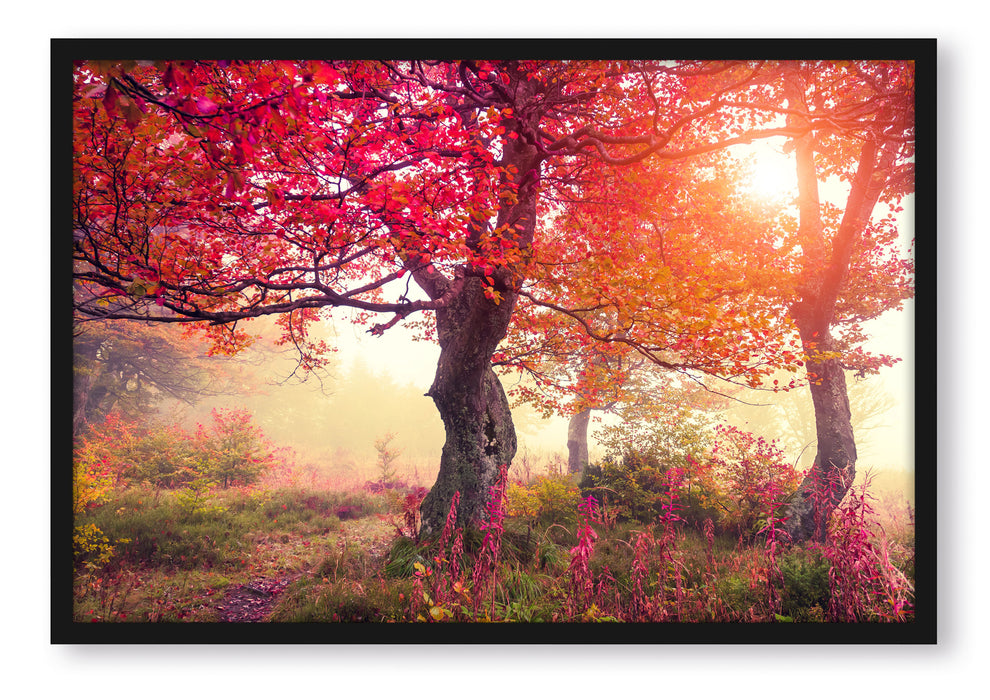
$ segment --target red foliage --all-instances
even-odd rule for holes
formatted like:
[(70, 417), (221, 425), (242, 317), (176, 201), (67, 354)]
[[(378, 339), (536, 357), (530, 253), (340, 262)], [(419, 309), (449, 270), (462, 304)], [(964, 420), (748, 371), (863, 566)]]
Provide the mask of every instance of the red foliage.
[[(830, 606), (829, 613), (832, 620), (844, 622), (880, 621), (887, 622), (904, 621), (912, 609), (913, 587), (901, 571), (891, 563), (886, 539), (873, 517), (872, 497), (868, 492), (871, 478), (868, 473), (863, 483), (858, 487), (851, 488), (830, 519), (827, 536), (823, 544), (818, 545), (825, 559), (829, 562)], [(830, 484), (820, 484), (816, 487), (821, 491), (829, 489)], [(819, 498), (828, 497), (823, 493), (818, 493)]]
[[(394, 319), (371, 327), (377, 333), (417, 312), (442, 308), (446, 297), (412, 298), (400, 281), (478, 276), (493, 303), (521, 293), (515, 334), (535, 352), (525, 358), (508, 346), (502, 359), (557, 385), (544, 361), (558, 356), (619, 357), (633, 348), (656, 363), (753, 381), (779, 367), (796, 367), (801, 358), (789, 342), (792, 330), (784, 319), (797, 281), (793, 234), (775, 216), (744, 201), (732, 187), (737, 171), (725, 147), (803, 131), (775, 121), (783, 102), (783, 64), (734, 62), (560, 61), (367, 62), (363, 61), (127, 61), (79, 63), (75, 71), (74, 194), (77, 311), (83, 316), (202, 321), (220, 352), (235, 352), (251, 339), (232, 323), (263, 314), (282, 314), (283, 341), (297, 346), (311, 367), (329, 348), (305, 337), (320, 308), (349, 307), (361, 323), (382, 312)], [(815, 115), (825, 172), (850, 177), (849, 130), (868, 129), (886, 107), (873, 93), (887, 85), (910, 94), (910, 65), (817, 64), (804, 69), (834, 106)], [(890, 223), (873, 226), (850, 278), (849, 315), (903, 296), (904, 273), (890, 256)], [(516, 203), (536, 190), (539, 231), (524, 234), (514, 223)], [(521, 145), (538, 149), (537, 167), (519, 173), (499, 156)], [(590, 377), (579, 393), (591, 397), (606, 385)], [(910, 190), (902, 178), (888, 199)], [(831, 130), (838, 114), (843, 128)]]
[(716, 429), (716, 440), (710, 457), (703, 469), (710, 473), (730, 502), (722, 505), (726, 508), (725, 524), (738, 529), (741, 536), (752, 536), (780, 522), (777, 513), (785, 497), (797, 487), (802, 476), (787, 459), (776, 443), (729, 425), (719, 425)]
[(594, 520), (597, 501), (593, 496), (589, 496), (579, 505), (582, 517), (577, 532), (577, 544), (570, 550), (571, 558), (567, 572), (569, 588), (569, 596), (567, 602), (567, 614), (572, 617), (580, 615), (589, 609), (595, 602), (596, 578), (589, 565), (594, 551), (594, 543), (598, 536), (591, 524)]

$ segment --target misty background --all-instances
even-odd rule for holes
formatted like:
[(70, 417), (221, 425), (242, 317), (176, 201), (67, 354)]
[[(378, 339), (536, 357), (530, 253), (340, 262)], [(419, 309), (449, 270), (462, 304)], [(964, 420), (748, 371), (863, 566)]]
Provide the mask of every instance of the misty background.
[[(247, 408), (272, 442), (292, 449), (301, 478), (359, 481), (376, 479), (376, 441), (392, 436), (390, 448), (401, 452), (395, 464), (399, 478), (429, 486), (435, 481), (445, 437), (439, 414), (427, 394), (433, 380), (440, 349), (435, 343), (414, 339), (418, 331), (398, 325), (376, 338), (344, 319), (311, 328), (315, 336), (337, 349), (325, 371), (302, 380), (295, 370), (294, 350), (276, 348), (270, 340), (272, 321), (259, 318), (246, 325), (246, 330), (263, 336), (243, 357), (214, 359), (238, 376), (245, 393), (203, 398), (193, 406), (167, 401), (160, 412), (189, 426), (208, 421), (212, 408)], [(871, 338), (869, 349), (902, 358), (895, 366), (863, 380), (848, 376), (859, 457), (857, 472), (861, 477), (868, 468), (894, 474), (901, 489), (913, 501), (914, 440), (913, 349), (914, 305), (909, 301), (902, 312), (889, 312), (866, 326)], [(786, 393), (754, 392), (748, 399), (765, 405), (732, 404), (719, 418), (778, 443), (789, 460), (806, 469), (815, 457), (814, 415), (808, 390), (804, 386)], [(538, 412), (525, 405), (512, 409), (519, 445), (515, 467), (536, 473), (567, 464), (567, 418), (543, 419)], [(589, 431), (589, 450), (592, 463), (606, 456), (594, 433), (615, 418), (595, 410)], [(503, 375), (503, 385), (508, 391), (515, 378)]]

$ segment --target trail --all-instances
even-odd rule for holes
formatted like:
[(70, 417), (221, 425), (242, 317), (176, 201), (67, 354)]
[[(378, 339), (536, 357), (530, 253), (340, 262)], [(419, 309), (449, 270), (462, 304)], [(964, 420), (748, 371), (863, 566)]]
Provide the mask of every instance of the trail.
[(296, 577), (276, 578), (265, 578), (256, 580), (250, 583), (233, 587), (216, 607), (220, 617), (220, 622), (264, 622), (283, 591)]

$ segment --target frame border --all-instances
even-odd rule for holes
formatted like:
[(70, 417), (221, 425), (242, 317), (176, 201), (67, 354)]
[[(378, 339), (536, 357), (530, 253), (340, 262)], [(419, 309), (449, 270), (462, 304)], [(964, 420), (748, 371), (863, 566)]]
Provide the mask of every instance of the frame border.
[[(51, 39), (52, 306), (51, 644), (709, 644), (937, 644), (936, 461), (936, 372), (920, 370), (936, 366), (936, 79), (937, 39), (427, 39)], [(58, 234), (71, 229), (71, 211), (63, 203), (71, 199), (72, 115), (72, 61), (79, 60), (214, 58), (262, 59), (276, 55), (288, 58), (396, 59), (414, 56), (554, 59), (635, 58), (810, 60), (912, 60), (916, 62), (916, 138), (915, 235), (916, 288), (915, 305), (915, 425), (926, 425), (924, 435), (915, 434), (916, 561), (916, 621), (902, 624), (842, 623), (773, 624), (769, 623), (533, 623), (512, 625), (479, 623), (437, 625), (352, 623), (124, 623), (102, 624), (72, 622), (72, 488), (64, 473), (72, 458), (71, 423), (72, 407), (71, 238)], [(918, 335), (918, 317), (929, 332)]]

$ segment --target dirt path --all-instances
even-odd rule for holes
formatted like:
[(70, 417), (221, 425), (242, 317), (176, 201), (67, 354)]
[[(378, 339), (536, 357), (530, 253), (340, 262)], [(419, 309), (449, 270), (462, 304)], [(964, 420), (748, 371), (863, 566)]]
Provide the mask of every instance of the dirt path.
[(271, 611), (279, 596), (284, 590), (295, 578), (291, 577), (277, 579), (269, 578), (256, 580), (250, 583), (233, 587), (216, 607), (220, 617), (220, 622), (262, 622)]
[[(312, 571), (298, 571), (280, 578), (259, 578), (247, 584), (232, 586), (226, 591), (224, 597), (215, 607), (220, 622), (265, 622), (281, 595), (288, 585), (302, 577), (313, 575)], [(338, 535), (338, 543), (343, 547), (357, 547), (369, 566), (380, 566), (387, 555), (394, 537), (394, 526), (374, 517), (361, 520), (346, 522)], [(343, 549), (336, 546), (327, 550), (328, 555), (343, 556)], [(355, 556), (351, 552), (346, 556)]]

